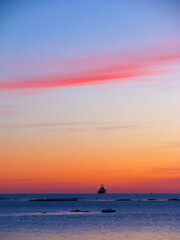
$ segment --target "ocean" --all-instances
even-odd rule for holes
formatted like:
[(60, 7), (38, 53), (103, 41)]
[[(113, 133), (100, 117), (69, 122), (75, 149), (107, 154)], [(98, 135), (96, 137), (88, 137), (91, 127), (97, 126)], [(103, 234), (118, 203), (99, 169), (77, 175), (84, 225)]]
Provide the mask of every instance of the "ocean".
[[(180, 194), (107, 194), (102, 195), (98, 194), (0, 194), (0, 239), (3, 240), (77, 240), (166, 240), (180, 240), (180, 199)], [(111, 208), (116, 212), (111, 212), (103, 213), (102, 210)], [(70, 212), (73, 210), (81, 210), (85, 212)]]

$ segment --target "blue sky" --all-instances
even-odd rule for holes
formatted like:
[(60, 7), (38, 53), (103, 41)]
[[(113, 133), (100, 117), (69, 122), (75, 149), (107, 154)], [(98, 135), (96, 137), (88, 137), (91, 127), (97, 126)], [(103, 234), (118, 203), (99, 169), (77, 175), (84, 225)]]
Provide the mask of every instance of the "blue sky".
[(55, 1), (10, 1), (1, 1), (1, 37), (0, 41), (1, 51), (1, 62), (9, 63), (20, 62), (42, 61), (52, 59), (75, 59), (108, 52), (127, 50), (132, 50), (137, 48), (148, 47), (179, 38), (179, 20), (178, 11), (179, 7), (176, 1), (144, 1), (140, 0), (134, 1), (113, 1)]

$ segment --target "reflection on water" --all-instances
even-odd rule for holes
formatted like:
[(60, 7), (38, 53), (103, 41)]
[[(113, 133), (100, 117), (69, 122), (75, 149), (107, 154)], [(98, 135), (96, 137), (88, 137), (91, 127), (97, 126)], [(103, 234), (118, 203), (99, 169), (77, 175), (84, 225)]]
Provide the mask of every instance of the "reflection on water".
[(72, 240), (70, 239), (77, 240), (112, 240), (110, 239), (117, 240), (179, 240), (180, 238), (180, 234), (178, 233), (174, 233), (166, 231), (158, 232), (147, 232), (149, 231), (140, 232), (136, 231), (136, 232), (131, 231), (125, 232), (113, 232), (115, 233), (103, 231), (105, 232), (101, 233), (95, 232), (86, 232), (78, 234), (77, 233), (57, 234), (40, 233), (32, 234), (17, 234), (17, 233), (12, 235), (10, 234), (7, 236), (2, 237), (3, 240), (51, 240)]
[[(87, 195), (81, 193), (78, 197), (83, 198), (79, 201), (51, 202), (33, 202), (28, 200), (33, 196), (26, 195), (23, 197), (18, 195), (18, 199), (14, 200), (16, 196), (0, 201), (0, 239), (3, 240), (87, 240), (143, 240), (180, 240), (180, 201), (120, 201), (113, 201), (117, 199), (149, 199), (148, 195), (120, 195), (109, 194), (105, 196), (99, 196), (91, 194)], [(156, 199), (180, 198), (180, 195), (173, 196), (171, 195), (156, 195)], [(116, 213), (101, 213), (101, 210), (109, 208), (115, 209)], [(75, 209), (87, 210), (91, 212), (70, 212)], [(73, 193), (70, 197), (74, 197)], [(60, 194), (58, 197), (62, 197)], [(56, 196), (51, 196), (51, 198)]]
[(46, 216), (55, 215), (80, 215), (87, 214), (85, 215), (90, 214), (90, 215), (94, 214), (98, 214), (100, 212), (74, 212), (68, 211), (70, 212), (63, 211), (65, 212), (52, 212), (54, 213), (48, 212), (42, 212), (26, 213), (20, 213), (4, 214), (0, 214), (0, 217), (8, 217), (23, 216), (35, 216), (48, 215)]

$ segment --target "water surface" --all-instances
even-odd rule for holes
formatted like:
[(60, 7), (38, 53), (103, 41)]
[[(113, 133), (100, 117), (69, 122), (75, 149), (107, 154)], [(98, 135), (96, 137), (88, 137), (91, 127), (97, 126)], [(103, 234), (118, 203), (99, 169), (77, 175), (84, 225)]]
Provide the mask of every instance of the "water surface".
[[(168, 199), (180, 199), (180, 194), (107, 194), (103, 195), (93, 194), (18, 194), (5, 195), (1, 194), (0, 198), (9, 198), (7, 199), (0, 199), (0, 239), (5, 240), (62, 240), (66, 239), (79, 240), (104, 240), (108, 239), (137, 240), (180, 240), (180, 201), (168, 201)], [(65, 199), (78, 198), (78, 201), (29, 201), (37, 199)], [(117, 211), (114, 213), (102, 213), (101, 210), (111, 208)], [(90, 212), (75, 213), (70, 211), (77, 209), (84, 210)]]

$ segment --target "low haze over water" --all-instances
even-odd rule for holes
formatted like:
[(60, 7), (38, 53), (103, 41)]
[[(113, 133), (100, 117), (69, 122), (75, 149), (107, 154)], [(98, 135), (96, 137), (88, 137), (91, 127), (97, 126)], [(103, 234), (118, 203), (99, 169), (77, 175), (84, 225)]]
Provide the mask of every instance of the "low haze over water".
[[(49, 239), (54, 240), (63, 240), (67, 239), (78, 240), (97, 240), (101, 239), (108, 240), (122, 239), (135, 240), (180, 240), (180, 200), (180, 194), (107, 194), (103, 195), (93, 194), (9, 194), (11, 195), (0, 194), (0, 240), (45, 240)], [(111, 213), (102, 213), (101, 210), (111, 208), (117, 212)], [(34, 200), (56, 200), (65, 200), (63, 201), (31, 201)], [(70, 212), (77, 209), (90, 212)], [(66, 201), (68, 200), (76, 200), (74, 201)]]

